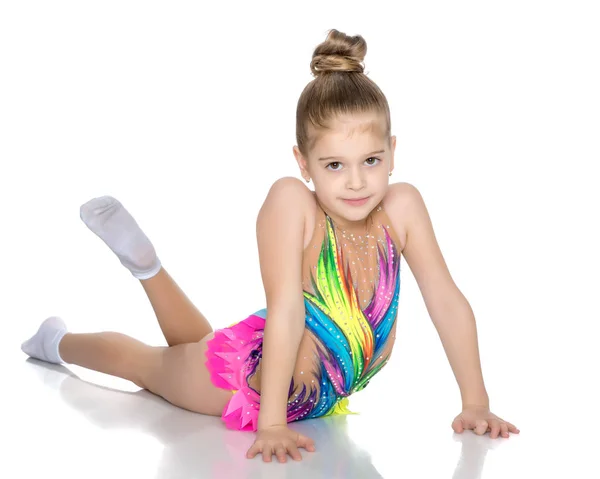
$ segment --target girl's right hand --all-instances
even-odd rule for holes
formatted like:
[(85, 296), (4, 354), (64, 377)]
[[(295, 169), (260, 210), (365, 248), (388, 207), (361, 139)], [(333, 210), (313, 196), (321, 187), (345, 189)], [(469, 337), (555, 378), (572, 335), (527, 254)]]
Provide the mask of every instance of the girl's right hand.
[(247, 458), (253, 458), (261, 451), (264, 462), (271, 462), (272, 454), (276, 455), (280, 463), (286, 462), (288, 452), (294, 460), (300, 461), (302, 457), (297, 447), (302, 447), (311, 452), (315, 451), (314, 441), (309, 438), (290, 429), (286, 426), (274, 426), (257, 431), (257, 435), (254, 443), (247, 453)]

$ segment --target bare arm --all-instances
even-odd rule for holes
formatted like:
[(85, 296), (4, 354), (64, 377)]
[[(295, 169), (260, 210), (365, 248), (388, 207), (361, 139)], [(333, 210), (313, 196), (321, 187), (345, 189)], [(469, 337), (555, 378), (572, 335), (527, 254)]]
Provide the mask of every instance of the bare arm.
[(438, 333), (460, 389), (463, 405), (481, 405), (489, 408), (489, 398), (484, 384), (480, 360), (476, 324), (474, 314), (467, 300), (453, 281), (436, 239), (430, 217), (420, 192), (411, 184), (403, 184), (405, 192), (403, 197), (406, 202), (403, 210), (407, 220), (407, 239), (403, 254), (416, 279), (430, 316)]
[(261, 386), (261, 403), (258, 422), (258, 430), (275, 425), (287, 425), (287, 403), (290, 384), (299, 346), (304, 330), (305, 313), (302, 286), (302, 271), (303, 237), (306, 209), (305, 195), (310, 194), (298, 179), (292, 178), (282, 178), (274, 183), (259, 213), (257, 220), (257, 237), (261, 274), (266, 295), (267, 311), (263, 342)]

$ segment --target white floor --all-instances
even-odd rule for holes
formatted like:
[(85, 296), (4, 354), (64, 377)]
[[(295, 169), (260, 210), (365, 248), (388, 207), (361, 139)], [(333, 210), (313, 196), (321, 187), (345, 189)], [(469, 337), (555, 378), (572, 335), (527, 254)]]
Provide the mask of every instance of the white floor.
[[(424, 377), (411, 373), (408, 367), (392, 362), (369, 387), (355, 396), (351, 404), (361, 415), (312, 420), (297, 423), (292, 426), (315, 439), (318, 451), (304, 454), (301, 463), (263, 463), (260, 457), (248, 461), (243, 455), (252, 443), (253, 434), (226, 430), (218, 418), (206, 417), (179, 409), (127, 382), (75, 367), (67, 368), (25, 358), (13, 343), (7, 358), (10, 365), (4, 373), (2, 434), (5, 454), (0, 464), (0, 476), (14, 478), (138, 478), (402, 478), (499, 478), (562, 477), (597, 478), (600, 470), (596, 459), (599, 445), (596, 416), (598, 401), (595, 366), (564, 357), (564, 367), (551, 374), (544, 372), (544, 361), (517, 369), (512, 361), (507, 361), (507, 375), (516, 374), (506, 382), (508, 388), (492, 395), (492, 410), (519, 426), (521, 433), (506, 439), (475, 435), (471, 430), (457, 435), (449, 428), (456, 410), (456, 398), (443, 392), (436, 396), (436, 380), (445, 385), (448, 378)], [(576, 387), (574, 378), (582, 376), (582, 368), (587, 369), (589, 380)], [(548, 336), (546, 340), (559, 342), (560, 338)]]

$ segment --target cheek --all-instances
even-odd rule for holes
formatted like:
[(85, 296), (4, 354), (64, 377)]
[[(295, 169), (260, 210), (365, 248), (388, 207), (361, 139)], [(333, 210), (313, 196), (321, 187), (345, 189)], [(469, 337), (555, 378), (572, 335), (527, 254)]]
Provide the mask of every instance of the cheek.
[(339, 171), (337, 175), (335, 172), (322, 171), (315, 176), (315, 181), (319, 180), (319, 184), (325, 188), (336, 188), (344, 182), (343, 175)]
[(388, 183), (389, 179), (391, 179), (388, 174), (387, 170), (380, 169), (380, 170), (374, 173), (371, 179), (373, 183), (373, 184), (380, 185), (384, 185)]

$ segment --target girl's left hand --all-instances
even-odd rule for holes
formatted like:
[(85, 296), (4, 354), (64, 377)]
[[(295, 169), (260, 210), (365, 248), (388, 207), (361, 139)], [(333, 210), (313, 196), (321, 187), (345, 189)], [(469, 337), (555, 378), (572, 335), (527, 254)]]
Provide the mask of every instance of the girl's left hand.
[(457, 433), (461, 433), (466, 429), (473, 429), (476, 435), (483, 435), (490, 429), (490, 438), (497, 438), (500, 433), (504, 437), (509, 438), (509, 432), (518, 434), (520, 430), (510, 423), (500, 418), (491, 412), (488, 407), (478, 406), (465, 406), (463, 410), (454, 420), (452, 424), (453, 430)]

